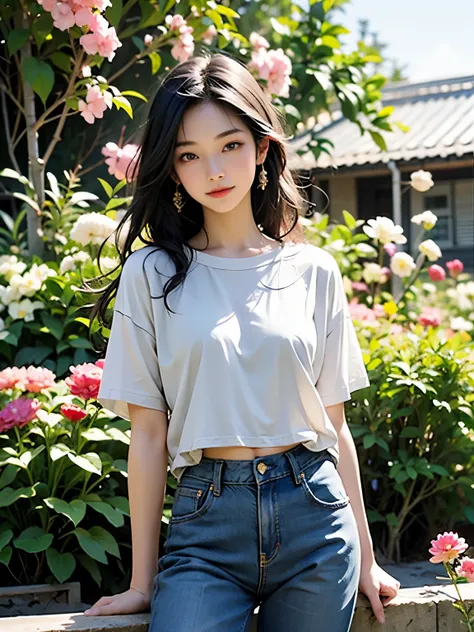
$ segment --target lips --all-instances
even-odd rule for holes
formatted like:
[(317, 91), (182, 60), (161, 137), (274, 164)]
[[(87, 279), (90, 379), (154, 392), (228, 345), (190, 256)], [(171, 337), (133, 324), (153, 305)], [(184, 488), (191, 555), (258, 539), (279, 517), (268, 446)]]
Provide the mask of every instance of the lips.
[(213, 197), (221, 197), (229, 193), (234, 187), (230, 187), (216, 191), (211, 192), (207, 194)]

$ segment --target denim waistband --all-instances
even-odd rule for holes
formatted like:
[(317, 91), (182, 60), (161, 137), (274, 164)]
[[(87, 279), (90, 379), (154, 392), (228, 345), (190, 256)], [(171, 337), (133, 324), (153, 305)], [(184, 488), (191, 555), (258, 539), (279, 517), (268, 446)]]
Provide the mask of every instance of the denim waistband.
[(288, 451), (259, 457), (249, 460), (219, 459), (203, 457), (197, 465), (187, 467), (181, 479), (182, 484), (188, 478), (196, 478), (213, 484), (213, 495), (219, 495), (222, 485), (229, 484), (259, 484), (291, 474), (296, 484), (301, 483), (301, 473), (316, 462), (328, 457), (336, 464), (334, 458), (326, 449), (316, 452), (310, 450), (301, 443)]

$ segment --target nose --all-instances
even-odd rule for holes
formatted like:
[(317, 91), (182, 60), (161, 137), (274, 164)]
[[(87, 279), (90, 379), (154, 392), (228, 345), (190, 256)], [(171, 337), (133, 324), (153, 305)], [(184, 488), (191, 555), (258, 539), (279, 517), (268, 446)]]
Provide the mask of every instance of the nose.
[(209, 164), (209, 181), (214, 181), (219, 180), (225, 177), (225, 174), (222, 166), (218, 162), (214, 163), (210, 161)]

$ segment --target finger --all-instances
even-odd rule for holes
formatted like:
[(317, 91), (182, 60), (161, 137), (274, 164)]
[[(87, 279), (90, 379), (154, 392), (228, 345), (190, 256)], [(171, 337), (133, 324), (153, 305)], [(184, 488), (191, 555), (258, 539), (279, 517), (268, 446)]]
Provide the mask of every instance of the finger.
[(379, 598), (378, 594), (370, 594), (369, 598), (373, 612), (375, 616), (380, 623), (385, 623), (384, 607), (382, 603)]
[(113, 602), (114, 598), (112, 597), (102, 597), (90, 608), (84, 611), (84, 614), (91, 616), (96, 616), (100, 615), (103, 607), (107, 606)]
[(121, 605), (117, 602), (113, 602), (100, 608), (100, 615), (127, 614), (131, 612), (130, 607), (127, 608), (126, 604)]

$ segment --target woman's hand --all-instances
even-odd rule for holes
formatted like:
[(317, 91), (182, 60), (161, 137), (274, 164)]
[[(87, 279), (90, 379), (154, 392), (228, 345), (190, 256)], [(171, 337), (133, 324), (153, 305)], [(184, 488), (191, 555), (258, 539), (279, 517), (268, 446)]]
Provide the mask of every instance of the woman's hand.
[(142, 593), (130, 588), (129, 590), (110, 597), (102, 597), (89, 609), (84, 611), (84, 614), (88, 616), (115, 615), (118, 614), (130, 614), (142, 612), (149, 609), (151, 596)]
[[(385, 623), (384, 607), (397, 596), (400, 586), (400, 582), (383, 570), (377, 563), (373, 562), (371, 565), (367, 566), (362, 565), (359, 586), (359, 591), (366, 595), (370, 602), (374, 615), (380, 623)], [(378, 596), (382, 595), (382, 599)]]

